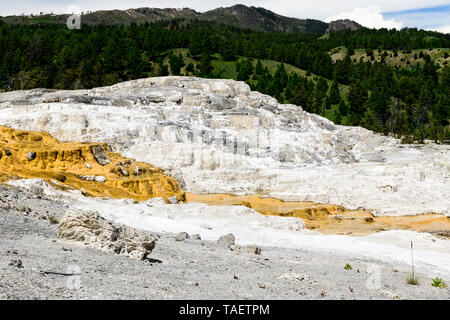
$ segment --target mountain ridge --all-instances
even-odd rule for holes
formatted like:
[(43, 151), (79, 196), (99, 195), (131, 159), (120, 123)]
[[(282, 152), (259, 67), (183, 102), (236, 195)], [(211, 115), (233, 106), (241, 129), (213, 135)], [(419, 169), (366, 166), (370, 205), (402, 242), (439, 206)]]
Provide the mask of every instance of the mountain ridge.
[[(237, 4), (229, 7), (221, 7), (207, 11), (202, 13), (190, 8), (183, 8), (179, 9), (171, 8), (163, 8), (165, 9), (145, 7), (122, 10), (101, 10), (82, 14), (83, 18), (81, 23), (92, 26), (95, 25), (140, 24), (174, 20), (175, 19), (196, 19), (216, 22), (242, 28), (265, 32), (288, 32), (311, 33), (325, 34), (331, 31), (340, 31), (348, 28), (353, 30), (363, 27), (352, 21), (346, 23), (332, 22), (328, 23), (314, 19), (302, 19), (283, 16), (262, 7), (246, 6), (241, 4)], [(0, 20), (10, 25), (27, 24), (64, 24), (71, 14), (41, 14), (39, 15), (15, 15), (0, 17)]]

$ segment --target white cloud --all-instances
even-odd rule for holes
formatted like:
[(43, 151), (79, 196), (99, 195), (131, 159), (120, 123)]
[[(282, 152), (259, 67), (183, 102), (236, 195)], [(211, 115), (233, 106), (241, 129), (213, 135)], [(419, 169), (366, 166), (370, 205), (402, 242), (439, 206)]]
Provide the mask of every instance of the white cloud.
[(327, 17), (324, 21), (328, 22), (340, 19), (349, 19), (354, 21), (366, 27), (380, 29), (378, 28), (397, 29), (401, 29), (402, 25), (402, 22), (398, 22), (393, 19), (385, 20), (383, 16), (379, 7), (373, 5), (366, 8), (357, 7), (352, 10), (353, 11), (343, 12)]
[(440, 32), (443, 33), (450, 33), (450, 25), (443, 25), (445, 26), (441, 26), (434, 29), (434, 31)]

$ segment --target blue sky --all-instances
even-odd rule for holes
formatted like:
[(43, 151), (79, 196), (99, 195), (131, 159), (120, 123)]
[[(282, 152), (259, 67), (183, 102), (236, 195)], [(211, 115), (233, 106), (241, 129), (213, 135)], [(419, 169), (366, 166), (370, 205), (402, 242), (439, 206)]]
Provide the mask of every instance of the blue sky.
[(403, 22), (403, 26), (408, 27), (415, 27), (427, 29), (435, 29), (446, 25), (450, 25), (450, 4), (445, 5), (416, 9), (390, 12), (383, 12), (383, 16), (388, 19), (393, 18), (396, 20)]
[(89, 11), (116, 9), (123, 9), (143, 7), (176, 8), (189, 7), (201, 12), (220, 7), (226, 7), (239, 3), (251, 6), (263, 7), (285, 16), (301, 18), (313, 18), (328, 21), (338, 18), (350, 18), (365, 26), (378, 28), (383, 27), (392, 28), (413, 27), (438, 30), (450, 33), (450, 0), (321, 0), (200, 0), (64, 0), (0, 0), (0, 15), (25, 14), (44, 12), (67, 13), (77, 8), (84, 12)]

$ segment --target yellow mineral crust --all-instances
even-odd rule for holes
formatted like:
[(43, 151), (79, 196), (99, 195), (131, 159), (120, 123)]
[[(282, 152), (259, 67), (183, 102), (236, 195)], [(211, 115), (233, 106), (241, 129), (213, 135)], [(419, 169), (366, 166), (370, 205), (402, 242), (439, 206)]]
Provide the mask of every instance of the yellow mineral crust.
[(0, 182), (12, 179), (23, 178), (41, 178), (48, 181), (57, 180), (60, 185), (81, 190), (87, 195), (94, 196), (105, 196), (115, 198), (128, 198), (140, 201), (153, 197), (161, 197), (166, 200), (172, 196), (176, 196), (179, 201), (184, 201), (185, 195), (178, 183), (174, 178), (164, 174), (162, 170), (145, 163), (126, 158), (117, 153), (109, 152), (107, 144), (91, 143), (63, 143), (44, 132), (22, 131), (0, 126)]
[(367, 211), (361, 210), (352, 211), (340, 206), (325, 204), (320, 204), (311, 202), (287, 201), (283, 201), (279, 199), (254, 195), (204, 194), (199, 195), (187, 193), (185, 198), (189, 202), (198, 202), (210, 205), (244, 205), (262, 214), (269, 215), (275, 215), (287, 217), (299, 217), (305, 222), (306, 228), (318, 231), (325, 234), (344, 234), (357, 236), (370, 234), (381, 231), (400, 229), (401, 230), (411, 230), (421, 232), (429, 232), (439, 237), (450, 238), (450, 218), (440, 214), (426, 214), (410, 216), (380, 216), (376, 217)]

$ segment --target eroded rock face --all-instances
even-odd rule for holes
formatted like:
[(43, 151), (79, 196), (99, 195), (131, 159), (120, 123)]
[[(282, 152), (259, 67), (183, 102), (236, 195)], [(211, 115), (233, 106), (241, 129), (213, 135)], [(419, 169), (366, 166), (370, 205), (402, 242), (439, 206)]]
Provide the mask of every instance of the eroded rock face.
[[(376, 134), (362, 128), (338, 126), (326, 119), (306, 112), (299, 106), (280, 104), (272, 97), (252, 91), (245, 83), (228, 80), (185, 77), (162, 77), (135, 80), (93, 90), (51, 91), (38, 89), (0, 94), (0, 124), (21, 129), (45, 131), (64, 141), (75, 141), (108, 143), (114, 150), (132, 158), (169, 170), (186, 192), (195, 193), (232, 193), (237, 194), (262, 193), (286, 200), (325, 202), (353, 208), (363, 207), (381, 214), (409, 214), (435, 212), (450, 215), (450, 162), (450, 148), (446, 146), (403, 146), (395, 139)], [(121, 168), (140, 179), (141, 168)], [(117, 168), (117, 172), (123, 176), (123, 171)]]
[(149, 233), (110, 221), (103, 218), (95, 211), (91, 211), (74, 209), (68, 209), (59, 224), (58, 233), (59, 238), (71, 241), (80, 242), (89, 247), (125, 255), (136, 259), (143, 260), (150, 254), (155, 245), (155, 240)]

